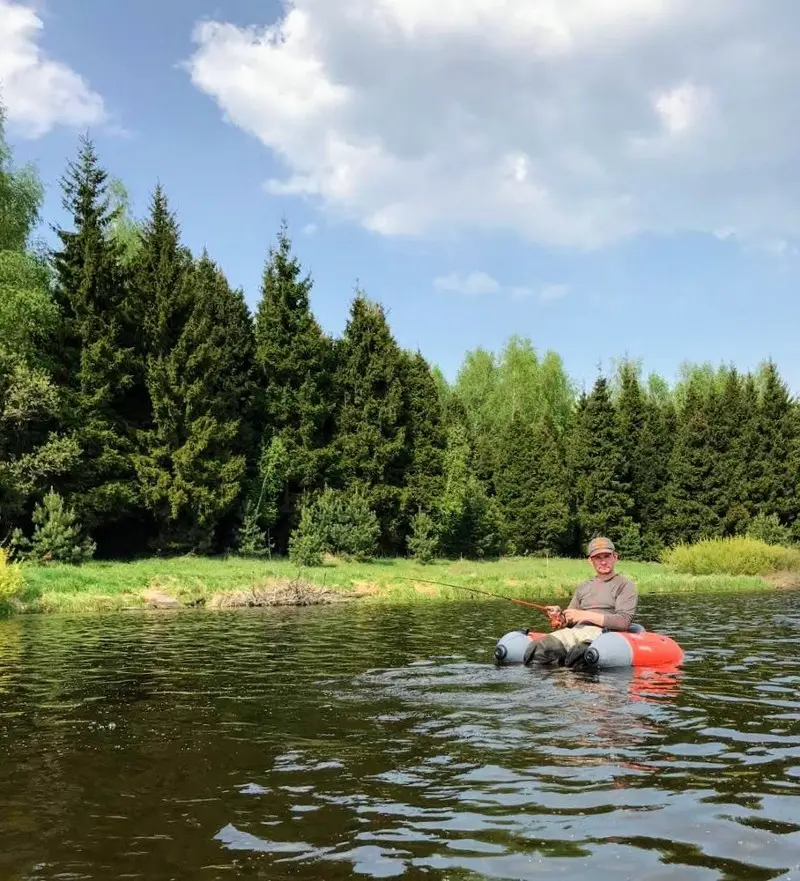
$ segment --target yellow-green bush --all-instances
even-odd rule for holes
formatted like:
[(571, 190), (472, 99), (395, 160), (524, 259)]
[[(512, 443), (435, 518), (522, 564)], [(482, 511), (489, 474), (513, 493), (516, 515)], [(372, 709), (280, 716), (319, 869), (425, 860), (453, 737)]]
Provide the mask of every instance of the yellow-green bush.
[(789, 570), (800, 571), (800, 550), (778, 545), (772, 545), (750, 537), (736, 537), (702, 541), (692, 545), (680, 545), (665, 552), (663, 562), (681, 572), (694, 575), (706, 575), (721, 574), (754, 576)]
[(20, 565), (11, 563), (10, 564), (6, 550), (0, 547), (0, 604), (10, 601), (22, 590), (24, 583)]

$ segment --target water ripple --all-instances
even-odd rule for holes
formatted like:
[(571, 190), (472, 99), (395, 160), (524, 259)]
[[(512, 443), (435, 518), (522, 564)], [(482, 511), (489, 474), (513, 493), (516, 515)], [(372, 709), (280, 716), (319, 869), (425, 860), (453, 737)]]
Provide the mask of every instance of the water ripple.
[(587, 876), (647, 879), (800, 879), (800, 678), (796, 671), (800, 634), (797, 593), (777, 592), (765, 596), (647, 598), (648, 625), (676, 636), (688, 651), (681, 670), (580, 672), (492, 667), (491, 649), (498, 634), (522, 625), (507, 604), (466, 603), (403, 609), (329, 608), (243, 613), (61, 617), (17, 620), (0, 625), (0, 816), (3, 829), (0, 877), (27, 879), (83, 878), (346, 878), (539, 879), (543, 873), (584, 881)]

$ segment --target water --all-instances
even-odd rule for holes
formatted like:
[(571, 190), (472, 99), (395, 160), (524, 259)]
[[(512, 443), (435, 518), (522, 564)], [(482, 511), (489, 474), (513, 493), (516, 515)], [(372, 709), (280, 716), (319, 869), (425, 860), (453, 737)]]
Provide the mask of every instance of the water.
[(0, 623), (0, 879), (342, 879), (346, 878), (507, 879), (800, 879), (800, 594), (780, 592), (745, 598), (644, 598), (644, 623), (677, 637), (688, 653), (680, 674), (625, 671), (596, 674), (492, 667), (490, 650), (504, 631), (531, 624), (512, 604), (476, 602), (386, 610), (355, 606), (223, 613), (136, 613), (114, 616), (32, 617)]

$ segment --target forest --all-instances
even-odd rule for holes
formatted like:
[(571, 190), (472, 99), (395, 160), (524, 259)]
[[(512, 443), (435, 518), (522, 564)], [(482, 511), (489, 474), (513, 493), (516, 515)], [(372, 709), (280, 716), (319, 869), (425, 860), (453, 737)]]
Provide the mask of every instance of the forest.
[(149, 555), (286, 554), (306, 565), (332, 553), (363, 559), (380, 556), (489, 558), (504, 555), (579, 555), (594, 534), (609, 534), (627, 559), (655, 560), (668, 546), (753, 532), (786, 542), (799, 538), (800, 408), (771, 360), (749, 374), (728, 365), (683, 365), (673, 384), (622, 358), (584, 390), (575, 385), (557, 353), (537, 351), (528, 338), (511, 337), (501, 352), (470, 351), (452, 383), (420, 354), (398, 346), (381, 304), (355, 288), (342, 336), (326, 335), (311, 310), (312, 277), (295, 253), (286, 224), (266, 246), (263, 279), (254, 313), (210, 253), (190, 253), (163, 188), (155, 186), (146, 218), (132, 218), (122, 188), (103, 166), (91, 140), (83, 138), (60, 183), (69, 222), (49, 248), (38, 241), (44, 188), (34, 168), (17, 166), (0, 127), (0, 542), (21, 560), (127, 559)]

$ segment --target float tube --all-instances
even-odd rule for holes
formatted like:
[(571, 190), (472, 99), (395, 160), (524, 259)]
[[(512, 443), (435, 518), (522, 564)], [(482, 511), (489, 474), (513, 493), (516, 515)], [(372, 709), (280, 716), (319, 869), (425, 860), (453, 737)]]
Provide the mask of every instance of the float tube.
[[(682, 649), (671, 637), (648, 631), (641, 625), (633, 623), (628, 631), (616, 631), (604, 630), (591, 642), (583, 657), (582, 666), (595, 668), (650, 667), (679, 664), (685, 655)], [(494, 650), (495, 665), (502, 666), (523, 664), (532, 642), (544, 637), (545, 633), (522, 630), (508, 632), (498, 640)]]

